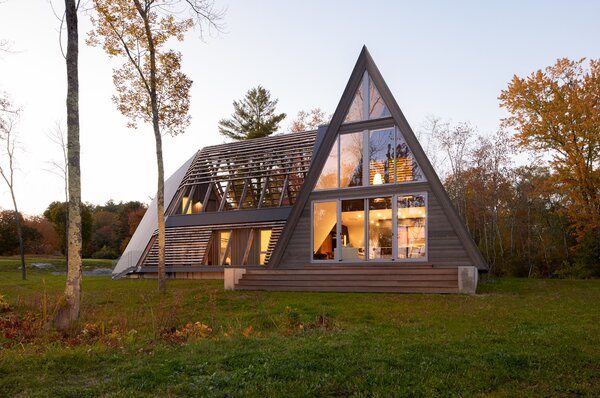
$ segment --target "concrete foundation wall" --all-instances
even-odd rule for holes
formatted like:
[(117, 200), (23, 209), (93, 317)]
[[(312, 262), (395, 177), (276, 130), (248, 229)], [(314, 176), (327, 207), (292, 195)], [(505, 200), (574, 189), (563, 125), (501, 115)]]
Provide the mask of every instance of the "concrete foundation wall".
[(478, 268), (471, 266), (462, 266), (458, 268), (458, 281), (459, 293), (466, 294), (475, 294), (476, 292), (478, 281)]

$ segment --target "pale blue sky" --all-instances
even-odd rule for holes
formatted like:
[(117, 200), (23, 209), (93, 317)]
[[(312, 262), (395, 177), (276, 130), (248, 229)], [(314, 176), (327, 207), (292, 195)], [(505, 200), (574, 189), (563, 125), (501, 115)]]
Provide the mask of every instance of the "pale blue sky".
[[(273, 96), (279, 98), (279, 109), (289, 114), (282, 126), (286, 130), (297, 111), (318, 106), (330, 113), (334, 110), (363, 43), (367, 46), (413, 129), (418, 130), (428, 114), (460, 121), (469, 121), (483, 132), (494, 132), (504, 114), (498, 106), (497, 96), (514, 74), (525, 75), (551, 64), (558, 58), (600, 58), (600, 2), (596, 1), (436, 1), (411, 2), (399, 1), (298, 1), (216, 1), (226, 8), (227, 33), (200, 41), (193, 32), (179, 48), (184, 56), (183, 69), (194, 81), (191, 106), (192, 124), (185, 135), (165, 140), (166, 173), (170, 173), (202, 146), (223, 142), (217, 131), (217, 121), (231, 114), (233, 100), (241, 97), (251, 87), (260, 84), (271, 90)], [(58, 47), (58, 24), (46, 0), (8, 0), (0, 5), (0, 38), (11, 40), (16, 53), (2, 56), (0, 60), (0, 89), (9, 92), (24, 109), (20, 130), (25, 152), (21, 156), (17, 190), (22, 210), (28, 214), (41, 213), (50, 201), (62, 199), (61, 180), (46, 171), (47, 161), (59, 158), (59, 150), (51, 144), (45, 134), (57, 120), (64, 120), (65, 68)], [(82, 41), (80, 52), (83, 200), (100, 204), (109, 199), (148, 201), (155, 191), (156, 167), (150, 126), (143, 126), (137, 131), (129, 130), (111, 102), (112, 88), (111, 71), (119, 63), (107, 59), (100, 49), (87, 47)], [(10, 200), (5, 188), (0, 186), (0, 207), (10, 208)], [(90, 28), (89, 21), (81, 15), (81, 37)], [(62, 1), (54, 0), (56, 7), (61, 10)]]

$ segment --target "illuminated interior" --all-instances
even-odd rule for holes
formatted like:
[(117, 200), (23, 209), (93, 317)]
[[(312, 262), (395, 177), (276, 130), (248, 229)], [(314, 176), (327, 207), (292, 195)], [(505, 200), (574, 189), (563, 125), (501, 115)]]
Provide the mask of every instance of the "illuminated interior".
[[(427, 258), (427, 235), (426, 224), (427, 212), (425, 195), (401, 195), (394, 196), (321, 202), (313, 202), (313, 218), (312, 222), (313, 242), (313, 260), (339, 260), (351, 262), (386, 260), (423, 260)], [(397, 238), (393, 237), (395, 227), (397, 232)], [(397, 214), (395, 219), (393, 215), (395, 210)]]
[[(397, 127), (387, 127), (387, 128), (340, 134), (338, 139), (333, 145), (315, 186), (315, 190), (343, 188), (368, 185), (372, 186), (376, 185), (422, 181), (426, 180), (415, 158)], [(363, 174), (364, 168), (368, 168), (368, 181), (364, 181)], [(365, 145), (365, 134), (368, 135), (367, 145)]]
[(426, 213), (425, 198), (420, 195), (414, 195), (412, 196), (401, 196), (397, 198), (398, 238), (398, 258), (409, 259), (421, 259), (426, 257)]
[(316, 202), (313, 206), (313, 260), (333, 260), (337, 259), (336, 229), (337, 219), (337, 202), (333, 201), (329, 202)]
[(369, 240), (369, 259), (391, 259), (393, 254), (392, 223), (392, 197), (385, 198), (372, 198), (368, 199), (369, 209), (369, 228), (368, 232)]
[(219, 237), (219, 260), (221, 265), (231, 265), (231, 254), (230, 256), (231, 251), (228, 243), (230, 239), (231, 235), (231, 231), (219, 231), (218, 235)]
[(268, 251), (269, 243), (272, 233), (272, 229), (261, 229), (259, 236), (259, 246), (260, 250), (259, 255), (259, 265), (265, 265), (266, 261), (265, 262)]
[(354, 199), (350, 200), (341, 200), (341, 224), (342, 228), (341, 233), (341, 256), (343, 260), (365, 260), (365, 254), (364, 229), (365, 228), (364, 203), (364, 199)]

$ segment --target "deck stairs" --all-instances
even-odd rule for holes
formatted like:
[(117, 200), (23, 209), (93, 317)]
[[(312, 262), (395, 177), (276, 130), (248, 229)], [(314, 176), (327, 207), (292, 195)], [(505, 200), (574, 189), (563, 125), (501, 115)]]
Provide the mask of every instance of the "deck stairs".
[(458, 293), (458, 271), (456, 267), (445, 268), (429, 266), (362, 266), (358, 267), (346, 266), (308, 266), (303, 269), (248, 269), (235, 285), (236, 290), (302, 291), (329, 292), (384, 292), (407, 293)]

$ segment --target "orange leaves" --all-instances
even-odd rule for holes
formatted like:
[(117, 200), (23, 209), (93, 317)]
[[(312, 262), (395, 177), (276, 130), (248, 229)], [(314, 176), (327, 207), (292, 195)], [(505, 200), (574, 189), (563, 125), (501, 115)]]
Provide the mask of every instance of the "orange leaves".
[(171, 328), (165, 328), (161, 330), (160, 335), (162, 339), (168, 342), (181, 345), (189, 341), (195, 341), (208, 338), (212, 332), (212, 329), (207, 325), (201, 322), (190, 323), (190, 322), (178, 329), (173, 327)]
[(570, 218), (580, 238), (591, 231), (600, 229), (600, 60), (592, 60), (586, 65), (585, 58), (575, 61), (564, 58), (557, 60), (555, 64), (532, 74), (526, 78), (514, 77), (506, 90), (502, 91), (499, 97), (501, 106), (506, 108), (511, 115), (502, 122), (516, 129), (516, 137), (520, 147), (534, 152), (547, 151), (552, 155), (551, 165), (554, 171), (553, 180), (559, 182), (556, 186), (565, 199), (565, 205)]
[[(139, 122), (152, 123), (153, 119), (151, 97), (155, 92), (156, 96), (159, 125), (163, 134), (177, 135), (183, 132), (190, 122), (189, 109), (189, 91), (193, 82), (181, 70), (181, 53), (164, 48), (167, 42), (173, 39), (181, 41), (188, 30), (194, 26), (194, 21), (190, 18), (178, 18), (181, 13), (172, 8), (177, 2), (165, 1), (93, 0), (95, 14), (91, 19), (94, 27), (87, 40), (88, 45), (101, 46), (109, 56), (121, 56), (125, 58), (123, 66), (113, 71), (113, 80), (116, 90), (113, 100), (120, 112), (129, 118), (128, 127), (136, 128)], [(155, 56), (156, 64), (152, 64), (151, 55)]]

